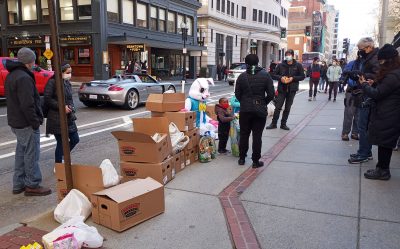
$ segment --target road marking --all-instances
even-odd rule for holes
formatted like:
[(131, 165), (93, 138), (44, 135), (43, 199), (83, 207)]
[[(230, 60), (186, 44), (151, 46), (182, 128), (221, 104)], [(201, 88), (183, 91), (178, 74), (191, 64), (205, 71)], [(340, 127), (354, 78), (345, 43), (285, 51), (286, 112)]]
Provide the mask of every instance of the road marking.
[(3, 154), (5, 155), (0, 155), (0, 159), (7, 158), (15, 155), (15, 152), (10, 152), (12, 153)]
[(6, 114), (1, 114), (0, 117), (6, 117), (8, 115)]

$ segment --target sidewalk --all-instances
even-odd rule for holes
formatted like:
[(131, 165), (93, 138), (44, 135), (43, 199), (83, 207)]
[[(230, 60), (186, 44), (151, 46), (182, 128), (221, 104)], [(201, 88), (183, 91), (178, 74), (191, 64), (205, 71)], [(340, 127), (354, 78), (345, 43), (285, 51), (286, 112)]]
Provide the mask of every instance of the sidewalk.
[[(103, 248), (117, 249), (122, 248), (155, 248), (228, 249), (233, 248), (314, 249), (398, 249), (400, 244), (400, 171), (400, 152), (394, 152), (391, 165), (392, 179), (386, 182), (366, 180), (363, 176), (364, 170), (375, 167), (377, 156), (375, 147), (373, 161), (360, 165), (348, 165), (347, 160), (350, 153), (354, 153), (359, 145), (357, 141), (341, 142), (341, 132), (343, 113), (343, 95), (339, 95), (337, 103), (327, 102), (327, 94), (318, 94), (317, 101), (307, 102), (307, 92), (302, 92), (296, 98), (288, 122), (291, 131), (287, 132), (280, 129), (265, 131), (263, 137), (263, 159), (267, 166), (255, 170), (249, 167), (251, 161), (249, 157), (245, 167), (237, 165), (237, 158), (230, 156), (220, 156), (210, 163), (204, 164), (197, 163), (188, 167), (166, 186), (165, 196), (166, 208), (165, 213), (124, 232), (118, 233), (93, 223), (89, 217), (87, 224), (96, 226), (106, 240)], [(59, 225), (54, 221), (51, 212), (39, 217), (25, 222), (29, 227), (50, 231)]]

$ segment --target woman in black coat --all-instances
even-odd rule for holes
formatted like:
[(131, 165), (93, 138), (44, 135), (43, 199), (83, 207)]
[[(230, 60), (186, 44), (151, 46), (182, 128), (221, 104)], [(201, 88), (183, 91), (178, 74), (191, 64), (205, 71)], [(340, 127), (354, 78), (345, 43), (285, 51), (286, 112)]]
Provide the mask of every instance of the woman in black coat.
[[(379, 72), (376, 81), (376, 88), (372, 87), (373, 81), (363, 82), (362, 86), (365, 95), (371, 98), (375, 101), (371, 108), (370, 119), (368, 129), (368, 136), (370, 143), (378, 146), (378, 162), (375, 169), (369, 170), (363, 175), (369, 179), (389, 180), (391, 178), (389, 167), (393, 149), (396, 147), (398, 137), (400, 136), (400, 58), (398, 53), (392, 45), (387, 44), (381, 48), (378, 54), (378, 58), (380, 65)], [(361, 82), (364, 81), (362, 76)]]
[[(55, 163), (61, 163), (63, 156), (63, 151), (61, 133), (60, 119), (56, 89), (56, 83), (53, 77), (47, 84), (44, 91), (44, 112), (47, 112), (46, 130), (46, 134), (54, 134), (57, 143), (55, 151)], [(78, 130), (75, 121), (76, 120), (75, 111), (72, 94), (72, 87), (70, 82), (72, 70), (71, 66), (68, 64), (63, 64), (61, 67), (62, 73), (62, 77), (64, 86), (65, 104), (65, 111), (67, 116), (67, 120), (69, 137), (69, 146), (71, 151), (79, 143), (79, 139)]]

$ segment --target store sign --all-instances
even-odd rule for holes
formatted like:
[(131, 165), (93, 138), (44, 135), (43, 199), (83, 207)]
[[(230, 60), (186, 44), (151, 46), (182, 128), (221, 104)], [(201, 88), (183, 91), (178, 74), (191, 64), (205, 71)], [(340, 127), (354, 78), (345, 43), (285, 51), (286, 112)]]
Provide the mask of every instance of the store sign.
[(20, 47), (29, 46), (44, 46), (44, 42), (43, 38), (39, 37), (17, 37), (15, 38), (10, 38), (8, 39), (8, 43), (9, 47)]
[(133, 52), (144, 52), (145, 45), (143, 44), (128, 44), (127, 46), (127, 50), (128, 49)]
[(76, 45), (90, 45), (91, 43), (91, 36), (89, 35), (66, 35), (68, 36), (63, 35), (65, 36), (60, 36), (60, 38), (59, 40), (61, 44)]

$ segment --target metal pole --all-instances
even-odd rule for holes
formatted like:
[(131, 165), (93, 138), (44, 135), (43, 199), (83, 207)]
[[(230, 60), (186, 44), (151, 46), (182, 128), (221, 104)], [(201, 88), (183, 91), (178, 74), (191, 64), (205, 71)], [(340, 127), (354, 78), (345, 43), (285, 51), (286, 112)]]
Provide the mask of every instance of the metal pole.
[(186, 47), (187, 31), (188, 31), (187, 28), (182, 28), (183, 42), (184, 46), (183, 47), (183, 78), (182, 78), (185, 83), (186, 81)]
[(386, 42), (386, 38), (387, 20), (388, 10), (389, 0), (382, 0), (382, 6), (381, 17), (381, 21), (379, 31), (379, 44), (381, 48)]
[(73, 187), (73, 183), (71, 167), (71, 163), (68, 132), (67, 119), (65, 109), (65, 105), (64, 86), (63, 82), (61, 78), (60, 57), (59, 42), (58, 23), (58, 19), (56, 9), (56, 0), (48, 0), (50, 30), (51, 34), (51, 45), (53, 52), (54, 78), (55, 76), (57, 94), (60, 119), (61, 133), (63, 149), (66, 180), (67, 190), (70, 191)]

